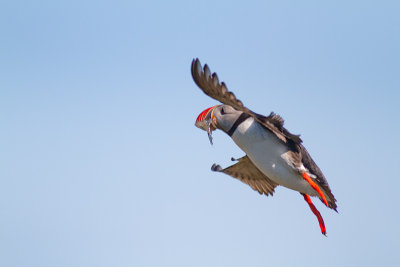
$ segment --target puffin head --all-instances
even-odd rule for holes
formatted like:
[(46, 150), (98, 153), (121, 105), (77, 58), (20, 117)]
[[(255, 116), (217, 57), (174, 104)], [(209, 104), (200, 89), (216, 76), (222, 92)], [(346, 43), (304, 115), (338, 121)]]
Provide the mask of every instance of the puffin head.
[(218, 105), (209, 108), (200, 113), (196, 120), (195, 124), (198, 128), (207, 131), (210, 135), (213, 130), (219, 129), (227, 133), (232, 127), (236, 121), (240, 116), (244, 112), (235, 110), (234, 108), (228, 105)]

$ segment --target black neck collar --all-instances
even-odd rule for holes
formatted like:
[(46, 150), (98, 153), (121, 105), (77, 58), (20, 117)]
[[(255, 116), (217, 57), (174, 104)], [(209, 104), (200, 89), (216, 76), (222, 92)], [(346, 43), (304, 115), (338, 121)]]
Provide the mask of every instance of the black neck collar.
[(233, 134), (239, 125), (243, 122), (250, 117), (250, 115), (244, 112), (243, 112), (235, 122), (227, 133), (231, 138)]

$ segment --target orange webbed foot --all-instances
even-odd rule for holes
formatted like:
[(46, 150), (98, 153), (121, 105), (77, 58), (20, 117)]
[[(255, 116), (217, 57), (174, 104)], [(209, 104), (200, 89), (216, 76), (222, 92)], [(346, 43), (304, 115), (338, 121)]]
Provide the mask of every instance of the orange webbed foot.
[(305, 179), (311, 186), (320, 196), (327, 207), (329, 207), (328, 203), (323, 193), (317, 184), (310, 178), (308, 174), (304, 172), (302, 175), (303, 179)]
[(318, 219), (322, 234), (326, 236), (326, 230), (325, 225), (323, 219), (321, 215), (312, 202), (310, 196), (306, 194), (302, 194), (304, 198), (304, 199), (308, 204), (313, 213), (316, 215), (317, 219)]

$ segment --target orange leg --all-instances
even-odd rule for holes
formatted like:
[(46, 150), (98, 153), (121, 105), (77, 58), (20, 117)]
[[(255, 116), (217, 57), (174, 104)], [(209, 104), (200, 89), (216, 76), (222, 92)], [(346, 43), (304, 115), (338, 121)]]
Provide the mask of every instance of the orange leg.
[(320, 196), (327, 207), (329, 207), (328, 203), (324, 195), (321, 190), (315, 182), (310, 178), (308, 174), (304, 173), (303, 172), (302, 176), (311, 186), (313, 189), (317, 191)]
[(326, 235), (326, 230), (323, 219), (321, 215), (312, 202), (308, 194), (302, 194), (304, 198), (304, 199), (308, 204), (313, 213), (315, 214), (318, 219), (322, 234)]

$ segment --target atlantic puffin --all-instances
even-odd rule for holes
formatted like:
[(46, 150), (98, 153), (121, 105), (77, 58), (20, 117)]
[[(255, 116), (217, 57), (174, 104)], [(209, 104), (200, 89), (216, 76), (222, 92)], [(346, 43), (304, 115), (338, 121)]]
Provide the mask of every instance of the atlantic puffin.
[(326, 236), (326, 228), (322, 216), (312, 202), (310, 196), (319, 198), (328, 208), (337, 211), (336, 200), (324, 175), (303, 145), (300, 136), (290, 133), (284, 126), (284, 119), (273, 112), (266, 116), (256, 113), (245, 107), (241, 101), (236, 98), (234, 94), (228, 90), (224, 82), (220, 82), (216, 73), (212, 74), (206, 63), (203, 68), (198, 58), (192, 60), (191, 71), (194, 82), (205, 94), (222, 103), (222, 105), (217, 105), (206, 109), (198, 115), (195, 124), (199, 128), (208, 132), (209, 137), (212, 144), (212, 131), (219, 129), (226, 133), (246, 155), (240, 159), (231, 159), (237, 162), (233, 165), (223, 169), (220, 165), (213, 164), (210, 170), (224, 173), (238, 179), (259, 193), (272, 196), (276, 186), (280, 185), (300, 193), (318, 219), (322, 234)]

